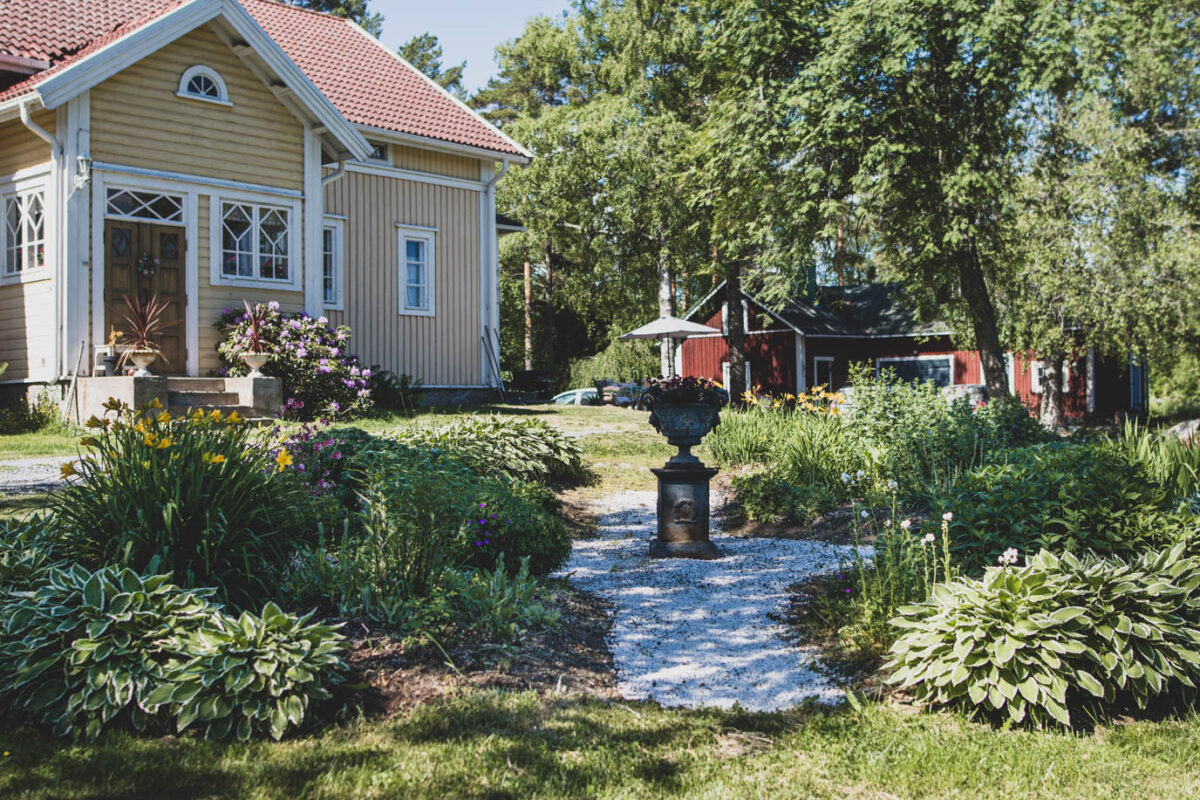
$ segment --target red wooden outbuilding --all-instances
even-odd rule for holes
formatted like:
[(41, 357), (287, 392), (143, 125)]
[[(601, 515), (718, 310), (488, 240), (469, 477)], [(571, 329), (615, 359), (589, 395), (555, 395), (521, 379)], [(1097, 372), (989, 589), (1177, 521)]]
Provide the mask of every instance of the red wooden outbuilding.
[[(747, 387), (729, 387), (728, 354), (725, 322), (728, 311), (723, 283), (683, 316), (713, 328), (713, 334), (690, 337), (678, 347), (676, 358), (680, 373), (718, 380), (736, 396), (746, 389), (759, 394), (800, 394), (817, 385), (833, 390), (846, 386), (851, 364), (866, 364), (878, 371), (891, 367), (902, 379), (931, 380), (941, 386), (983, 385), (979, 351), (955, 348), (949, 327), (939, 322), (921, 323), (905, 303), (899, 286), (882, 284), (820, 288), (812, 300), (793, 300), (776, 312), (744, 293), (741, 311), (746, 329)], [(1148, 389), (1146, 371), (1131, 359), (1113, 360), (1083, 346), (1064, 376), (1064, 412), (1070, 418), (1101, 417), (1144, 411)], [(1010, 391), (1032, 408), (1040, 402), (1042, 364), (1027, 354), (1007, 354)]]

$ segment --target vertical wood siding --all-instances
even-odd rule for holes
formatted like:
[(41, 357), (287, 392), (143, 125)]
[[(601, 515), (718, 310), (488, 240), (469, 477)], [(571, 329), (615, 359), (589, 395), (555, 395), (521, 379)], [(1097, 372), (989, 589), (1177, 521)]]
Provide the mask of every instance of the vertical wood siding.
[[(480, 385), (481, 368), (479, 200), (478, 192), (351, 172), (325, 189), (325, 212), (347, 216), (344, 250), (344, 313), (330, 316), (352, 328), (351, 348), (368, 365), (376, 365), (421, 379), (427, 385)], [(436, 228), (434, 278), (434, 317), (399, 315), (399, 260), (396, 223)]]
[(282, 311), (297, 312), (304, 310), (304, 292), (211, 285), (209, 279), (210, 249), (210, 205), (208, 196), (201, 195), (199, 199), (198, 240), (200, 273), (198, 305), (199, 329), (199, 374), (203, 376), (215, 373), (221, 365), (216, 348), (225, 335), (214, 326), (226, 307), (239, 308), (245, 299), (251, 303), (264, 303), (273, 300), (278, 301)]
[(480, 161), (477, 159), (451, 155), (434, 151), (399, 145), (391, 145), (392, 164), (400, 168), (471, 180), (480, 180)]
[[(303, 126), (213, 32), (203, 27), (188, 34), (100, 84), (91, 91), (91, 152), (95, 160), (299, 190), (303, 188)], [(200, 63), (215, 69), (227, 84), (231, 107), (177, 97), (178, 83), (185, 69)]]
[[(44, 280), (22, 284), (0, 285), (0, 361), (9, 365), (0, 376), (0, 381), (47, 377), (54, 367), (53, 339), (55, 318), (53, 283), (48, 273)], [(0, 179), (16, 172), (44, 165), (48, 168), (51, 157), (49, 145), (30, 131), (18, 120), (0, 124)], [(52, 133), (56, 126), (56, 114), (52, 111), (40, 111), (32, 114), (34, 122)], [(47, 239), (51, 238), (53, 232), (46, 230)]]

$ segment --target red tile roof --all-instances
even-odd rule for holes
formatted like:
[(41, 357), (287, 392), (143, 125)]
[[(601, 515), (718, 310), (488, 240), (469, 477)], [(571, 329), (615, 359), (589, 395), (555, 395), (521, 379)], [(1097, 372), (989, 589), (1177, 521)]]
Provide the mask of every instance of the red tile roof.
[[(347, 20), (266, 0), (238, 0), (266, 32), (351, 123), (513, 155), (522, 155), (522, 150), (500, 132), (450, 96), (376, 40)], [(0, 0), (0, 53), (50, 61), (52, 67), (0, 92), (0, 102), (30, 91), (45, 79), (180, 5), (187, 0)]]

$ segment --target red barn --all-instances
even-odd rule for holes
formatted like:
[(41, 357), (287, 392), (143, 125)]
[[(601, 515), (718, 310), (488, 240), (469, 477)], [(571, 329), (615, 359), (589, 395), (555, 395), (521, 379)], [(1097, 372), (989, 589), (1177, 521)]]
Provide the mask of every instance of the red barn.
[[(846, 386), (851, 363), (866, 363), (878, 369), (893, 368), (902, 379), (931, 380), (941, 386), (979, 385), (983, 383), (979, 351), (956, 349), (948, 326), (939, 322), (921, 323), (902, 301), (899, 289), (892, 285), (872, 284), (846, 287), (821, 287), (812, 301), (791, 300), (777, 313), (744, 293), (741, 312), (746, 328), (747, 387), (729, 387), (732, 395), (747, 389), (760, 393), (801, 393), (817, 385), (834, 389)], [(1146, 371), (1132, 361), (1107, 359), (1088, 347), (1069, 367), (1064, 377), (1064, 414), (1074, 418), (1144, 411), (1147, 394)], [(689, 338), (680, 345), (676, 358), (680, 373), (718, 380), (728, 387), (728, 348), (724, 330), (727, 310), (723, 283), (684, 315), (714, 329), (712, 334)], [(1008, 353), (1010, 390), (1029, 406), (1038, 404), (1041, 392), (1041, 364), (1028, 355)]]

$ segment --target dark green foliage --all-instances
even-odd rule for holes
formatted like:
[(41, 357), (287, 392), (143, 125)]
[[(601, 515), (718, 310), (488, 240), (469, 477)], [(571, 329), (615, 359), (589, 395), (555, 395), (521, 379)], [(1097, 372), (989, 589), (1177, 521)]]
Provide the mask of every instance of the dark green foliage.
[(577, 388), (590, 386), (597, 380), (628, 382), (639, 382), (644, 379), (658, 376), (662, 370), (657, 342), (642, 340), (613, 342), (593, 356), (573, 360), (570, 364), (568, 386), (563, 388)]
[(1055, 552), (1092, 550), (1103, 553), (1131, 554), (1164, 541), (1164, 531), (1148, 530), (1140, 518), (1167, 510), (1169, 494), (1136, 463), (1132, 463), (1117, 449), (1105, 443), (1090, 444), (1054, 443), (995, 453), (989, 463), (965, 473), (946, 490), (932, 497), (933, 514), (952, 513), (951, 543), (961, 567), (973, 572), (991, 563), (1010, 546), (1027, 553), (1047, 548)]
[(302, 723), (310, 700), (329, 697), (325, 687), (339, 679), (341, 639), (332, 628), (285, 615), (269, 603), (260, 617), (247, 612), (231, 618), (207, 600), (212, 590), (183, 590), (169, 583), (169, 575), (141, 576), (131, 570), (106, 566), (94, 572), (77, 565), (47, 570), (35, 589), (5, 589), (0, 595), (0, 704), (49, 725), (57, 736), (77, 732), (92, 740), (109, 727), (128, 725), (139, 731), (170, 727), (180, 731), (199, 719), (212, 739), (234, 735), (243, 740), (263, 731), (277, 739)]
[(921, 701), (960, 705), (970, 713), (1004, 712), (1015, 722), (1071, 724), (1070, 704), (1095, 698), (1109, 704), (1129, 696), (1143, 709), (1150, 700), (1194, 688), (1200, 675), (1200, 629), (1195, 622), (1200, 601), (1200, 561), (1184, 555), (1184, 544), (1128, 561), (1041, 552), (1024, 568), (992, 567), (979, 580), (965, 578), (936, 586), (929, 601), (902, 609), (893, 624), (903, 631), (892, 647), (890, 682), (910, 691)]
[(1116, 439), (1117, 444), (1130, 461), (1137, 464), (1156, 481), (1165, 487), (1175, 501), (1183, 501), (1196, 495), (1200, 490), (1200, 441), (1185, 442), (1170, 433), (1152, 431), (1134, 421), (1126, 421)]
[(394, 441), (413, 447), (444, 451), (467, 463), (476, 474), (482, 477), (532, 481), (566, 481), (579, 478), (582, 474), (581, 449), (575, 440), (536, 418), (515, 419), (494, 415), (468, 417), (439, 429), (413, 428), (401, 430), (390, 436)]
[(537, 484), (520, 484), (510, 485), (498, 482), (488, 482), (481, 485), (473, 495), (466, 522), (458, 532), (456, 544), (461, 563), (477, 568), (494, 569), (499, 563), (507, 563), (514, 571), (525, 559), (532, 574), (544, 575), (560, 566), (570, 554), (571, 540), (561, 519), (544, 507), (545, 499), (542, 493)]
[(55, 551), (52, 539), (46, 533), (46, 520), (37, 515), (28, 521), (0, 523), (0, 592), (30, 591), (43, 583), (50, 569), (68, 565)]
[(61, 425), (58, 407), (49, 396), (42, 394), (34, 404), (21, 399), (0, 409), (0, 435), (8, 435), (35, 432), (54, 426)]
[(399, 47), (398, 54), (413, 66), (443, 88), (460, 99), (466, 99), (462, 80), (466, 62), (443, 68), (443, 49), (436, 36), (427, 32), (414, 36)]
[(368, 383), (368, 387), (375, 405), (380, 408), (396, 410), (413, 411), (420, 396), (420, 389), (423, 384), (421, 380), (406, 373), (398, 375), (390, 370), (383, 369), (376, 365), (371, 367), (371, 373)]
[(92, 434), (81, 441), (88, 452), (80, 464), (78, 481), (52, 496), (53, 528), (63, 556), (93, 568), (108, 564), (127, 566), (141, 572), (172, 571), (175, 581), (186, 587), (215, 587), (219, 600), (250, 607), (270, 597), (272, 570), (283, 562), (304, 522), (308, 496), (289, 472), (283, 471), (268, 443), (257, 438), (253, 428), (233, 417), (196, 413), (185, 419), (174, 419), (152, 407), (137, 411), (112, 403), (115, 417), (89, 421)]
[(834, 507), (836, 499), (831, 491), (820, 485), (798, 485), (776, 477), (771, 472), (734, 477), (733, 486), (736, 499), (749, 519), (758, 521), (808, 524), (822, 513)]

